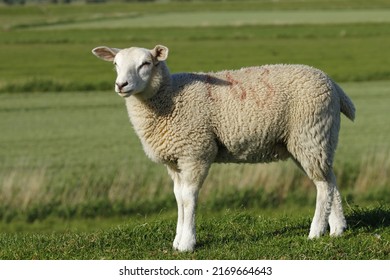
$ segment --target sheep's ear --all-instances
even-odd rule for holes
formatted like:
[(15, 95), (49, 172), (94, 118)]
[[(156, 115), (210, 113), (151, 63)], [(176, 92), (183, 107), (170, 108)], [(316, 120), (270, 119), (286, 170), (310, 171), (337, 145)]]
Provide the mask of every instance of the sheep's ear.
[(97, 47), (92, 50), (92, 53), (99, 58), (104, 60), (107, 61), (113, 61), (116, 55), (120, 50), (120, 49), (115, 48), (111, 48), (103, 46), (101, 47)]
[(156, 45), (155, 47), (151, 52), (153, 56), (154, 57), (159, 61), (163, 61), (167, 59), (168, 55), (168, 48), (164, 46), (160, 45)]

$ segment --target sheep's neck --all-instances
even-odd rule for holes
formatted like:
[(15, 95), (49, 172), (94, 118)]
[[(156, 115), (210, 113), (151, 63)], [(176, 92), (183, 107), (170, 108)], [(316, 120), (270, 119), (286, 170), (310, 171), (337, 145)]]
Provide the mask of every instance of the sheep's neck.
[(160, 137), (154, 137), (166, 128), (166, 121), (168, 115), (172, 114), (174, 107), (170, 94), (169, 85), (168, 87), (162, 88), (150, 99), (144, 100), (136, 96), (132, 96), (126, 99), (126, 104), (129, 117), (136, 133), (140, 139), (146, 152), (150, 158), (156, 161), (162, 161), (155, 153), (157, 139), (162, 140)]
[(171, 96), (172, 88), (172, 78), (169, 72), (168, 68), (164, 62), (161, 62), (158, 67), (159, 71), (154, 74), (144, 92), (139, 93), (126, 99), (126, 103), (130, 119), (133, 124), (136, 131), (145, 129), (145, 127), (153, 126), (160, 118), (171, 112), (173, 105)]

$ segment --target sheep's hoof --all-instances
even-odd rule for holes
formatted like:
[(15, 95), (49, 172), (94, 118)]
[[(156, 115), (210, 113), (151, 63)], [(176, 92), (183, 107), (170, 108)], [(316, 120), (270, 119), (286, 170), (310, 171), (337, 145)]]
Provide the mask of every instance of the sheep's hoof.
[(320, 236), (318, 235), (314, 235), (310, 234), (309, 233), (308, 240), (314, 240), (320, 238)]
[(324, 235), (327, 229), (327, 224), (317, 223), (315, 223), (313, 222), (310, 229), (310, 233), (309, 234), (308, 239), (314, 239), (319, 238)]
[(331, 227), (330, 236), (335, 237), (337, 237), (343, 235), (344, 232), (346, 228), (346, 224), (345, 226), (338, 227), (332, 228)]
[(173, 244), (173, 249), (175, 250), (179, 250), (178, 247), (179, 249), (180, 239), (179, 237), (175, 237)]
[(195, 242), (180, 242), (180, 243), (176, 245), (174, 242), (173, 247), (173, 248), (178, 251), (181, 252), (193, 252), (195, 247)]
[(180, 246), (176, 249), (180, 252), (193, 252), (195, 247), (194, 245), (186, 245), (184, 246)]
[(322, 236), (325, 234), (325, 230), (310, 230), (310, 232), (308, 238), (309, 239), (311, 240), (320, 238)]

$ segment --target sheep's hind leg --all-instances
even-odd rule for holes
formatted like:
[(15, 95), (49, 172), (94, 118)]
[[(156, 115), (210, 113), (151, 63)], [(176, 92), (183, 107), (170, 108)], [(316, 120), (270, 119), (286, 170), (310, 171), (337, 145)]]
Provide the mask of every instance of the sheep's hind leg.
[[(336, 192), (337, 188), (335, 184), (335, 178), (332, 171), (329, 171), (330, 176), (324, 176), (319, 175), (315, 176), (313, 171), (314, 169), (307, 163), (311, 162), (307, 160), (299, 161), (294, 157), (292, 158), (298, 166), (303, 170), (314, 183), (317, 189), (316, 207), (314, 216), (312, 221), (309, 235), (309, 239), (317, 238), (324, 234), (326, 231), (334, 200), (334, 196)], [(322, 178), (320, 179), (313, 179), (315, 178)], [(301, 164), (302, 161), (305, 165)]]
[(310, 231), (309, 238), (315, 238), (320, 236), (324, 234), (327, 228), (328, 222), (330, 226), (330, 236), (340, 236), (344, 231), (346, 227), (346, 221), (344, 215), (341, 201), (341, 197), (336, 184), (336, 180), (333, 172), (331, 171), (326, 181), (315, 181), (317, 189), (317, 196), (316, 209), (314, 217), (312, 223)]
[(329, 215), (330, 235), (333, 236), (339, 236), (343, 233), (347, 226), (345, 218), (343, 212), (341, 197), (338, 189), (336, 184), (336, 180), (334, 176), (333, 176), (332, 180), (334, 184), (334, 188), (333, 201), (330, 216)]
[(334, 189), (334, 185), (326, 181), (314, 181), (317, 189), (317, 193), (316, 206), (315, 212), (311, 226), (309, 235), (309, 239), (317, 238), (324, 234), (327, 228), (329, 216), (331, 212), (331, 210), (333, 199)]

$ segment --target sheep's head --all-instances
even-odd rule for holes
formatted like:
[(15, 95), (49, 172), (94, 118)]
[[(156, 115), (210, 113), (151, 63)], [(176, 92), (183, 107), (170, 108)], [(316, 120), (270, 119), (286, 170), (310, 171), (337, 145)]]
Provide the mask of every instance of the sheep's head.
[(158, 44), (154, 49), (150, 50), (142, 48), (132, 47), (134, 48), (121, 49), (105, 47), (98, 47), (93, 49), (92, 52), (97, 57), (106, 61), (113, 62), (117, 73), (117, 77), (115, 83), (115, 90), (121, 97), (128, 97), (132, 95), (139, 94), (144, 95), (143, 97), (147, 98), (154, 94), (156, 89), (160, 83), (161, 75), (157, 75), (161, 69), (160, 62), (165, 61), (168, 55), (168, 48)]

